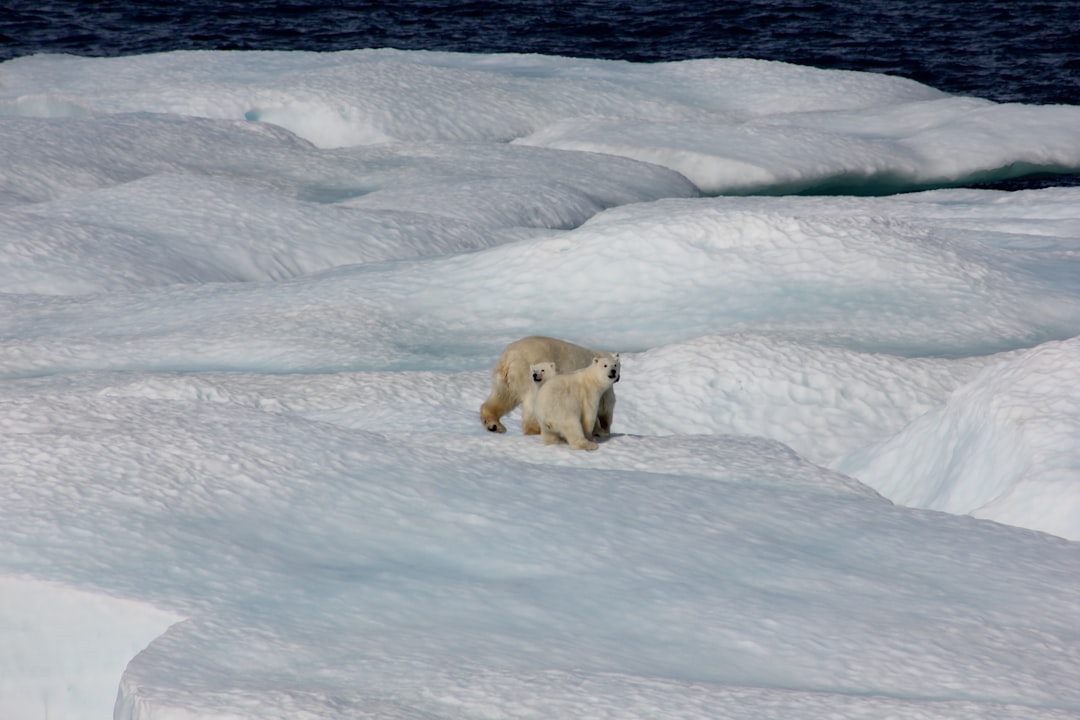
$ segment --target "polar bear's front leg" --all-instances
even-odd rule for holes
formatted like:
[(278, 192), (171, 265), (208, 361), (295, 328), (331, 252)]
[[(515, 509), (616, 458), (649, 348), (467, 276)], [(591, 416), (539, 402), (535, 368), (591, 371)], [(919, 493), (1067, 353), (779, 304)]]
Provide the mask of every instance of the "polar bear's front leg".
[(541, 434), (541, 427), (535, 416), (534, 406), (535, 392), (526, 396), (522, 401), (522, 426), (523, 434), (528, 435), (534, 435)]
[(610, 435), (613, 417), (613, 413), (615, 404), (615, 395), (613, 389), (609, 388), (601, 397), (595, 424), (593, 430), (593, 436), (606, 437)]
[(580, 429), (585, 439), (591, 440), (596, 436), (601, 434), (595, 431), (600, 424), (597, 413), (590, 408), (582, 408), (580, 423)]
[(567, 442), (572, 448), (582, 450), (595, 450), (599, 446), (592, 440), (590, 435), (586, 435), (578, 424), (573, 424), (566, 428), (565, 436)]
[(562, 442), (562, 438), (559, 434), (552, 431), (546, 427), (541, 427), (540, 432), (541, 437), (544, 443), (548, 445), (558, 444)]
[(594, 441), (586, 439), (582, 436), (581, 438), (569, 442), (569, 445), (574, 449), (590, 451), (598, 449), (598, 444)]

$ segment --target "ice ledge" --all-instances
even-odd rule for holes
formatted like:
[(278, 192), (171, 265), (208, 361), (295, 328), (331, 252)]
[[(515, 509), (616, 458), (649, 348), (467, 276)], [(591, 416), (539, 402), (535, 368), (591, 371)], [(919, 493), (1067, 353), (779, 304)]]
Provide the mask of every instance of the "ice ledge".
[(0, 646), (0, 718), (67, 720), (97, 720), (112, 717), (121, 677), (129, 661), (152, 640), (182, 618), (140, 602), (120, 599), (42, 580), (0, 576), (0, 636), (5, 640)]

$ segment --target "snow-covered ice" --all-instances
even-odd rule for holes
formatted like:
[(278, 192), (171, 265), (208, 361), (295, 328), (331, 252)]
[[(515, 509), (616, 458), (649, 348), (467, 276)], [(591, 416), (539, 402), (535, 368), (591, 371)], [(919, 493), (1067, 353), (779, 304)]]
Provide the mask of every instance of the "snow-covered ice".
[[(0, 65), (0, 718), (432, 718), (563, 717), (676, 718), (1080, 718), (1080, 187), (1008, 193), (959, 186), (1034, 172), (1080, 172), (1080, 107), (1002, 105), (949, 95), (902, 78), (734, 59), (648, 64), (512, 55), (463, 55), (382, 50), (335, 53), (182, 53), (103, 59), (35, 55)], [(477, 416), (501, 348), (525, 334), (548, 334), (623, 353), (613, 435), (587, 454), (522, 435), (514, 412), (506, 436), (486, 433)]]

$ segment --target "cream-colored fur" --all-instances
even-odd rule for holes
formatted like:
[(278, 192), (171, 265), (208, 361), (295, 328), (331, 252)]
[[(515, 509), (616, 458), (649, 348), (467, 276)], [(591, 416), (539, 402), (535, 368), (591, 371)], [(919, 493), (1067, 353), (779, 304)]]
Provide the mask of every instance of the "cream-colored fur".
[(556, 366), (554, 362), (548, 361), (546, 362), (536, 363), (531, 366), (531, 373), (535, 392), (544, 382), (557, 374)]
[(589, 366), (566, 374), (558, 374), (545, 380), (537, 390), (533, 409), (545, 444), (565, 442), (575, 449), (595, 450), (598, 446), (593, 437), (602, 397), (620, 376), (619, 354), (606, 354), (595, 358)]
[[(536, 389), (531, 370), (535, 363), (554, 362), (558, 372), (568, 373), (589, 365), (595, 357), (607, 355), (602, 351), (592, 350), (566, 341), (544, 336), (529, 336), (516, 341), (506, 347), (494, 368), (491, 393), (480, 409), (482, 423), (489, 431), (502, 433), (507, 430), (500, 420), (517, 407), (522, 405), (522, 427), (524, 434), (540, 434), (540, 428), (536, 421), (532, 407)], [(593, 435), (606, 435), (610, 433), (616, 397), (612, 388), (603, 396)]]

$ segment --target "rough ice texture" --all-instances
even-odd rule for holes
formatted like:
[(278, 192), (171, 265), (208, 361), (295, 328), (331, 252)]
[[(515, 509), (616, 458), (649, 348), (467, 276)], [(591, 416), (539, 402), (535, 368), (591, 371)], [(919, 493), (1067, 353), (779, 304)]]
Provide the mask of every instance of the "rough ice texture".
[(1047, 343), (1010, 360), (990, 365), (950, 395), (945, 403), (924, 414), (885, 441), (855, 450), (836, 467), (858, 477), (897, 503), (971, 515), (1010, 524), (1029, 525), (1080, 541), (1080, 494), (1075, 491), (1080, 478), (1080, 448), (1075, 431), (1080, 427), (1080, 337), (1066, 341)]
[[(1077, 108), (1006, 106), (951, 96), (900, 78), (729, 59), (648, 65), (532, 56), (474, 56), (386, 51), (335, 53), (185, 53), (109, 59), (37, 56), (0, 64), (0, 717), (30, 718), (358, 718), (498, 717), (1071, 719), (1080, 716), (1080, 442), (1080, 188), (1005, 193), (939, 189), (884, 197), (702, 197), (715, 194), (857, 191), (870, 195), (1045, 170), (1080, 170)], [(623, 353), (613, 436), (587, 454), (546, 446), (516, 428), (496, 438), (478, 422), (493, 363), (507, 342), (537, 332)]]

